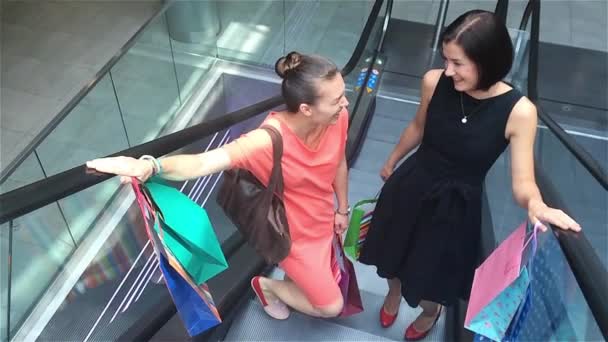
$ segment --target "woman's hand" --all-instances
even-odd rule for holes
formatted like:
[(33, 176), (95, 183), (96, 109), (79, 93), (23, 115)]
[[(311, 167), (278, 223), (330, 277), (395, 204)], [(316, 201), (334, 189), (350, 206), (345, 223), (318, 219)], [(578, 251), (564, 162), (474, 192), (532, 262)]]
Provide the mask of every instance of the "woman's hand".
[[(531, 201), (528, 206), (528, 213), (530, 221), (534, 224), (539, 221), (549, 223), (555, 225), (564, 230), (572, 230), (576, 232), (582, 230), (579, 224), (561, 210), (548, 207), (543, 201)], [(540, 228), (543, 232), (547, 231), (547, 227), (541, 224)]]
[(380, 172), (380, 177), (381, 177), (383, 181), (385, 181), (390, 177), (394, 170), (395, 166), (394, 162), (393, 164), (390, 160), (386, 162)]
[(334, 225), (334, 229), (336, 234), (341, 234), (345, 232), (348, 226), (348, 216), (343, 214), (335, 213)]
[(96, 159), (86, 162), (87, 167), (100, 172), (114, 174), (121, 176), (120, 179), (121, 183), (125, 184), (131, 182), (131, 177), (135, 177), (142, 182), (144, 182), (152, 176), (154, 168), (153, 162), (149, 160), (141, 160), (130, 157), (118, 156), (120, 157), (113, 157)]

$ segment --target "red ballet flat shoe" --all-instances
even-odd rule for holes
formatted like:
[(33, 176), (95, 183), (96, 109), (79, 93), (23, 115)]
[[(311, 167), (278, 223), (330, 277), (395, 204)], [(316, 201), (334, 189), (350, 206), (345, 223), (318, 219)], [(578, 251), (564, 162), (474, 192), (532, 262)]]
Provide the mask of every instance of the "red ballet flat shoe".
[(251, 286), (253, 290), (261, 304), (265, 312), (274, 319), (283, 320), (289, 318), (290, 312), (288, 308), (283, 302), (278, 299), (272, 302), (268, 301), (264, 295), (260, 283), (260, 276), (257, 276), (251, 279)]
[(387, 328), (391, 326), (395, 321), (398, 315), (398, 311), (393, 315), (390, 314), (385, 310), (384, 305), (381, 307), (380, 314), (380, 321), (381, 325), (383, 328)]
[(441, 315), (441, 309), (440, 309), (431, 327), (427, 330), (423, 332), (418, 331), (415, 327), (413, 323), (409, 325), (405, 332), (404, 339), (406, 341), (419, 341), (425, 338), (435, 326)]

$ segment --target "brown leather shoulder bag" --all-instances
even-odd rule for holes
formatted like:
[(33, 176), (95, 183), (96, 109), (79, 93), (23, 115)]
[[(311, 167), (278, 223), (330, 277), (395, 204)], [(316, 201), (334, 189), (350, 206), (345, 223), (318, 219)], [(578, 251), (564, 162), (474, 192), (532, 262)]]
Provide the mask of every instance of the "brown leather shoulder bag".
[(281, 135), (275, 127), (268, 125), (260, 126), (271, 135), (273, 150), (273, 166), (267, 188), (252, 173), (244, 169), (225, 170), (219, 193), (217, 198), (217, 202), (245, 238), (268, 263), (278, 263), (288, 255), (291, 247), (291, 242), (283, 199), (284, 184), (281, 163), (283, 151), (283, 143)]

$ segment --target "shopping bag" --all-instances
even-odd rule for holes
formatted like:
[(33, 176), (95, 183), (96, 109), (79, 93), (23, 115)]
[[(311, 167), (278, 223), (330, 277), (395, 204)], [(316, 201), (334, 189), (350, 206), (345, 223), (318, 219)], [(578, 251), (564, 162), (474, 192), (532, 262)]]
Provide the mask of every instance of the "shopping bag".
[(159, 266), (169, 292), (173, 300), (179, 315), (190, 336), (195, 336), (221, 323), (221, 319), (207, 285), (204, 283), (200, 285), (196, 284), (170, 251), (156, 232), (152, 230), (150, 221), (154, 222), (158, 221), (157, 214), (155, 210), (143, 194), (139, 184), (134, 181), (133, 186), (136, 194), (136, 198), (144, 218), (144, 224), (146, 233), (153, 246), (154, 252), (159, 260)]
[[(522, 223), (477, 269), (475, 274), (465, 321), (465, 327), (478, 334), (495, 341), (503, 341), (508, 329), (521, 306), (529, 289), (530, 279), (528, 263), (532, 261), (536, 252), (538, 224), (536, 224), (528, 241), (524, 242), (526, 234), (526, 223)], [(531, 240), (533, 244), (533, 250), (527, 264), (521, 261), (526, 247)]]
[(228, 267), (226, 260), (205, 210), (173, 187), (163, 184), (159, 178), (153, 178), (144, 184), (142, 191), (146, 194), (146, 198), (158, 212), (158, 218), (154, 224), (154, 228), (159, 234), (164, 244), (171, 252), (196, 283), (201, 284), (224, 270)]
[(354, 260), (358, 260), (361, 247), (365, 241), (373, 213), (373, 206), (370, 210), (370, 204), (375, 204), (377, 200), (375, 199), (371, 199), (367, 200), (363, 200), (356, 203), (352, 210), (349, 224), (344, 241), (344, 252)]
[(361, 312), (364, 310), (354, 267), (351, 261), (344, 255), (343, 248), (340, 237), (336, 234), (333, 244), (333, 259), (335, 264), (334, 267), (338, 269), (338, 284), (343, 297), (344, 307), (339, 317), (347, 317)]
[(206, 284), (201, 285), (194, 289), (169, 263), (163, 254), (159, 253), (159, 264), (166, 284), (180, 317), (186, 328), (190, 336), (195, 336), (221, 323), (217, 310), (208, 289)]
[[(504, 336), (500, 342), (516, 342), (520, 340), (522, 327), (527, 317), (530, 310), (531, 304), (531, 289), (529, 286), (528, 288), (523, 302), (518, 309)], [(491, 341), (491, 339), (479, 334), (475, 334), (473, 341), (476, 342), (487, 342)]]

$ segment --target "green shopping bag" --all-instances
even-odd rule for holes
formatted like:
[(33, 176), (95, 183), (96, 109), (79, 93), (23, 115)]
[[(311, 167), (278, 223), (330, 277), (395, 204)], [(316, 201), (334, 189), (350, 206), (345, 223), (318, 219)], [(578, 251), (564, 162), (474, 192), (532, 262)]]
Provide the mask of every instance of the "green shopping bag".
[(373, 212), (373, 208), (369, 208), (369, 204), (375, 204), (378, 199), (369, 199), (357, 202), (353, 208), (351, 213), (351, 217), (344, 241), (344, 252), (354, 260), (358, 260), (361, 247), (365, 241), (371, 219)]
[(155, 177), (144, 183), (144, 189), (150, 198), (152, 205), (156, 207), (159, 214), (158, 220), (154, 224), (154, 228), (162, 238), (165, 245), (195, 282), (200, 285), (229, 267), (205, 210), (182, 193), (173, 187), (163, 184), (162, 180)]

